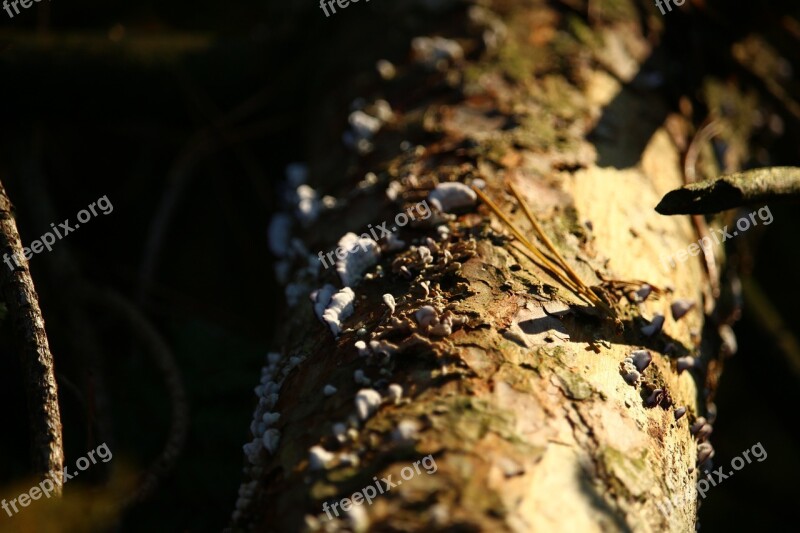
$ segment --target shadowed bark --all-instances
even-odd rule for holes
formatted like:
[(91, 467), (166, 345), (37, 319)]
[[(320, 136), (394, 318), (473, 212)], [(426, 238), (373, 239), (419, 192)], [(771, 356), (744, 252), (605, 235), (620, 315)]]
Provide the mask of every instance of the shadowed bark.
[[(314, 130), (309, 184), (340, 200), (309, 226), (293, 229), (310, 253), (280, 252), (291, 273), (286, 295), (301, 295), (286, 317), (280, 349), (265, 368), (243, 485), (231, 528), (264, 531), (444, 531), (692, 531), (695, 525), (698, 442), (688, 427), (706, 412), (720, 368), (717, 324), (703, 315), (708, 277), (699, 256), (676, 264), (665, 260), (698, 240), (689, 217), (661, 217), (653, 208), (667, 192), (683, 185), (682, 155), (692, 128), (685, 116), (672, 112), (642, 71), (660, 40), (661, 22), (652, 5), (629, 2), (597, 3), (589, 24), (581, 10), (535, 1), (459, 9), (437, 33), (449, 41), (413, 41), (409, 60), (396, 63), (397, 75), (358, 82), (367, 115), (380, 118), (380, 132), (362, 136), (361, 154), (344, 155), (330, 148), (333, 136), (322, 132), (344, 128), (343, 115), (321, 106), (319, 117), (338, 117)], [(606, 297), (617, 319), (588, 305), (530, 257), (490, 210), (478, 203), (398, 227), (396, 215), (426, 200), (439, 183), (458, 182), (479, 187), (532, 242), (535, 234), (505, 182), (513, 182), (550, 239), (579, 277)], [(405, 245), (397, 249), (387, 245), (362, 281), (353, 284), (355, 308), (337, 339), (316, 317), (305, 295), (329, 283), (342, 288), (334, 268), (319, 268), (316, 251), (330, 251), (348, 230), (360, 234), (384, 222)], [(322, 510), (391, 474), (397, 486), (348, 511)], [(637, 350), (649, 350), (653, 360), (635, 381), (627, 357)], [(437, 468), (401, 477), (402, 470), (430, 454)], [(674, 319), (671, 305), (681, 299), (695, 304), (687, 315)], [(438, 323), (425, 325), (423, 306), (431, 306)], [(646, 328), (658, 314), (666, 318), (662, 328)], [(391, 293), (397, 306), (392, 312), (383, 301)], [(388, 116), (378, 99), (385, 99), (394, 109)], [(677, 358), (694, 369), (679, 373)]]

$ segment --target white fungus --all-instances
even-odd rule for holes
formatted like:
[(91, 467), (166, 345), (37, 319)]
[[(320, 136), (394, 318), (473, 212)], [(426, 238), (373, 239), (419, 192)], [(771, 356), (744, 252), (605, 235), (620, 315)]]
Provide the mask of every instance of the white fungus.
[(641, 332), (646, 336), (652, 336), (660, 332), (663, 326), (664, 322), (664, 315), (656, 314), (653, 319), (648, 325), (641, 328)]
[(280, 212), (273, 215), (270, 221), (268, 232), (268, 240), (270, 251), (277, 257), (285, 257), (289, 255), (290, 249), (291, 228), (293, 221), (290, 215), (286, 213)]
[(377, 262), (380, 256), (380, 248), (376, 241), (367, 236), (360, 237), (350, 231), (338, 241), (338, 246), (346, 251), (344, 259), (340, 259), (337, 254), (336, 266), (336, 270), (344, 286), (347, 287), (354, 285), (362, 278), (363, 273)]
[(385, 294), (384, 294), (382, 298), (384, 303), (389, 309), (390, 314), (394, 313), (396, 307), (396, 303), (394, 298), (391, 294), (387, 293)]
[(477, 195), (471, 188), (462, 183), (456, 182), (439, 183), (428, 195), (428, 200), (430, 204), (436, 207), (439, 211), (448, 213), (454, 210), (473, 206), (477, 201)]
[(315, 190), (307, 185), (301, 185), (296, 189), (297, 197), (297, 202), (296, 211), (297, 217), (304, 226), (311, 224), (316, 220), (319, 214), (321, 205)]
[(366, 342), (362, 340), (358, 341), (354, 344), (354, 345), (358, 352), (359, 356), (367, 356), (370, 354), (370, 350), (367, 346)]
[(325, 322), (323, 315), (330, 302), (332, 297), (338, 290), (333, 285), (328, 284), (310, 294), (311, 301), (312, 301), (314, 310), (316, 315), (320, 321)]
[(413, 441), (417, 436), (421, 425), (416, 420), (410, 419), (405, 419), (400, 421), (396, 428), (392, 432), (392, 440), (396, 442), (406, 442)]
[(434, 308), (430, 305), (426, 305), (417, 310), (414, 315), (417, 322), (420, 326), (425, 327), (433, 324), (437, 319), (437, 314)]
[(362, 369), (358, 369), (354, 371), (354, 380), (357, 384), (362, 385), (370, 385), (371, 383), (370, 379), (366, 377)]
[(632, 362), (640, 373), (644, 371), (651, 362), (652, 361), (652, 357), (651, 353), (647, 350), (638, 350), (631, 353)]
[(397, 384), (389, 384), (388, 389), (387, 396), (389, 400), (396, 404), (401, 400), (403, 393), (403, 389), (401, 385)]
[(326, 397), (331, 396), (337, 392), (338, 390), (337, 388), (329, 384), (326, 384), (323, 389), (323, 393)]
[(369, 115), (361, 110), (358, 110), (351, 113), (348, 118), (348, 121), (354, 132), (358, 137), (369, 140), (379, 131), (382, 124), (380, 119)]
[(269, 453), (274, 455), (275, 451), (277, 450), (280, 439), (280, 432), (276, 429), (268, 429), (262, 437), (263, 446)]
[(333, 453), (326, 451), (322, 446), (316, 445), (309, 449), (309, 470), (322, 470), (334, 459), (335, 455)]
[(428, 67), (434, 69), (442, 69), (446, 66), (448, 62), (461, 59), (464, 55), (463, 49), (459, 43), (455, 41), (441, 37), (429, 37), (421, 36), (413, 39), (411, 44), (416, 60)]
[(347, 426), (342, 423), (335, 423), (332, 427), (332, 431), (334, 435), (338, 442), (343, 443), (347, 440)]
[(342, 321), (352, 315), (354, 308), (353, 303), (355, 299), (355, 293), (350, 287), (346, 287), (332, 296), (329, 304), (322, 315), (322, 319), (327, 323), (335, 337), (338, 337), (342, 329)]
[(355, 400), (356, 411), (359, 417), (362, 421), (366, 420), (379, 408), (381, 401), (381, 397), (379, 393), (373, 389), (360, 389), (356, 395)]
[(679, 320), (689, 312), (695, 305), (694, 301), (682, 299), (680, 300), (675, 300), (671, 305), (671, 311), (673, 318), (675, 321)]
[(263, 422), (266, 426), (270, 426), (277, 422), (281, 414), (274, 412), (265, 412), (262, 418)]

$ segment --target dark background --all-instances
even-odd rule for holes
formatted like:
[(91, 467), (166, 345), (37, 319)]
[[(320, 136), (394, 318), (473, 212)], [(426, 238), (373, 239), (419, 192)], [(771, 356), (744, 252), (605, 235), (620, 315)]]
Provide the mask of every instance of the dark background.
[[(135, 470), (144, 468), (161, 452), (169, 422), (169, 405), (160, 372), (141, 351), (128, 328), (102, 310), (85, 304), (74, 289), (84, 283), (116, 289), (138, 305), (168, 342), (181, 369), (191, 404), (189, 440), (174, 470), (151, 497), (121, 518), (121, 530), (195, 531), (218, 530), (226, 524), (234, 504), (260, 368), (281, 315), (282, 290), (275, 285), (265, 236), (269, 218), (276, 207), (274, 188), (286, 165), (323, 150), (340, 152), (339, 130), (318, 131), (332, 124), (327, 113), (339, 109), (341, 125), (351, 95), (346, 82), (372, 67), (378, 58), (404, 61), (410, 36), (443, 15), (391, 7), (389, 0), (354, 4), (326, 20), (315, 2), (242, 1), (234, 3), (196, 1), (113, 3), (57, 0), (37, 4), (11, 19), (0, 10), (0, 177), (15, 204), (24, 245), (102, 196), (107, 195), (115, 211), (97, 217), (55, 245), (58, 252), (37, 254), (30, 262), (56, 359), (68, 465), (99, 444), (88, 403), (94, 368), (72, 318), (87, 317), (100, 343), (112, 410), (114, 460)], [(800, 376), (775, 338), (758, 323), (758, 310), (746, 304), (737, 331), (740, 352), (726, 363), (717, 398), (718, 414), (712, 439), (720, 466), (760, 441), (769, 459), (751, 464), (709, 492), (699, 515), (703, 532), (784, 527), (796, 518), (794, 481), (800, 473), (800, 430), (795, 422)], [(774, 224), (749, 231), (731, 244), (745, 277), (751, 272), (791, 332), (799, 332), (798, 296), (797, 208), (774, 205)], [(747, 32), (761, 33), (780, 49), (795, 71), (800, 68), (799, 42), (787, 36), (778, 22), (794, 8), (790, 3), (747, 3), (733, 7), (717, 1), (723, 22), (709, 30), (682, 13), (670, 13), (669, 49), (686, 58), (718, 53)], [(18, 360), (8, 344), (7, 323), (0, 326), (0, 485), (14, 483), (28, 471), (27, 426)], [(711, 60), (705, 68), (761, 92), (769, 112), (782, 116), (784, 132), (756, 138), (770, 164), (798, 165), (799, 125), (760, 85), (725, 62)], [(696, 75), (687, 68), (670, 88), (696, 97)], [(149, 278), (143, 278), (154, 227), (164, 235)], [(108, 473), (98, 465), (73, 485), (92, 484)]]

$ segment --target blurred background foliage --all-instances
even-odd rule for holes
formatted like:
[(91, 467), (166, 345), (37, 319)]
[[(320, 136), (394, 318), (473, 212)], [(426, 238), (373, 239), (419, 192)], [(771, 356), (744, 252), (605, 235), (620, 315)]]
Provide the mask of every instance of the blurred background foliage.
[[(114, 207), (56, 244), (58, 252), (38, 254), (31, 263), (56, 361), (68, 466), (98, 444), (94, 386), (103, 378), (110, 408), (112, 462), (92, 467), (69, 484), (64, 505), (38, 502), (13, 518), (0, 517), (0, 531), (45, 531), (41, 518), (56, 530), (76, 531), (78, 521), (128, 531), (217, 531), (227, 523), (236, 495), (259, 370), (281, 316), (283, 293), (274, 283), (265, 230), (277, 203), (274, 188), (288, 162), (341, 154), (340, 129), (360, 78), (381, 57), (403, 62), (410, 38), (448, 16), (380, 1), (354, 4), (326, 20), (315, 1), (163, 2), (109, 2), (59, 0), (37, 4), (11, 19), (0, 10), (0, 176), (14, 202), (24, 244), (106, 194)], [(700, 513), (703, 532), (784, 527), (795, 517), (793, 480), (800, 472), (800, 430), (793, 417), (800, 400), (799, 373), (777, 338), (764, 327), (765, 310), (746, 303), (736, 328), (740, 352), (727, 362), (717, 397), (718, 415), (713, 438), (719, 466), (761, 441), (769, 459), (749, 466), (709, 492)], [(80, 295), (85, 285), (112, 287), (135, 302), (169, 344), (181, 370), (190, 402), (189, 434), (183, 454), (150, 498), (119, 517), (111, 516), (109, 496), (124, 492), (132, 476), (145, 470), (163, 448), (170, 421), (170, 408), (162, 377), (128, 326), (101, 306), (87, 304)], [(710, 29), (679, 12), (669, 14), (677, 28), (666, 41), (678, 58), (702, 56), (711, 40), (722, 50), (749, 33), (761, 35), (776, 47), (794, 72), (800, 69), (798, 9), (792, 2), (751, 2), (733, 6), (719, 0), (706, 4), (721, 15)], [(773, 206), (774, 224), (752, 230), (730, 244), (740, 270), (753, 277), (790, 332), (800, 332), (797, 229), (800, 217), (793, 206)], [(8, 323), (0, 323), (0, 457), (0, 494), (12, 498), (29, 487), (27, 425), (19, 363), (8, 341)], [(800, 125), (759, 83), (724, 63), (713, 63), (714, 75), (763, 95), (765, 127), (757, 132), (751, 164), (798, 164)], [(92, 335), (100, 345), (101, 362), (89, 356)], [(697, 79), (682, 71), (679, 83), (696, 83)], [(88, 320), (88, 328), (76, 326), (75, 317)], [(700, 94), (699, 84), (691, 86), (689, 97)], [(110, 477), (110, 489), (98, 489)]]

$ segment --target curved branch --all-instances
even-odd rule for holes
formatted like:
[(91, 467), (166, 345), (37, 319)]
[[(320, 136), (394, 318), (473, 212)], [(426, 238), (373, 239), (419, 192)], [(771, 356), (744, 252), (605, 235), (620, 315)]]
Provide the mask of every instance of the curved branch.
[[(48, 343), (38, 299), (28, 267), (23, 255), (19, 234), (12, 212), (13, 207), (4, 188), (0, 182), (0, 250), (3, 254), (4, 265), (0, 269), (0, 287), (11, 317), (13, 336), (20, 350), (29, 413), (33, 467), (37, 475), (42, 478), (50, 476), (55, 480), (60, 495), (64, 455), (63, 454), (62, 431), (57, 386), (54, 374), (53, 359)], [(14, 262), (14, 255), (19, 259), (19, 267)]]

